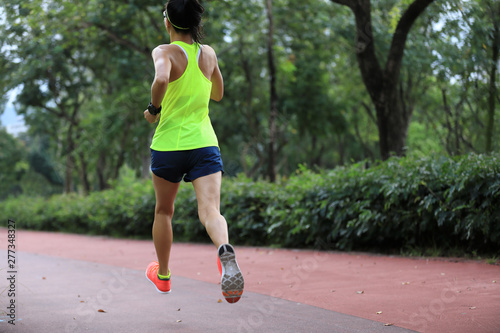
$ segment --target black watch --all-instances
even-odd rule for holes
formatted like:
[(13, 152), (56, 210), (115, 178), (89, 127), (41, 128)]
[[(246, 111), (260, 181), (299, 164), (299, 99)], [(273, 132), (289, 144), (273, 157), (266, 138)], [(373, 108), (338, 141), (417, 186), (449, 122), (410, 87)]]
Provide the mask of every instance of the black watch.
[(150, 102), (147, 108), (150, 114), (154, 116), (155, 115), (159, 114), (161, 111), (161, 104), (159, 108), (157, 108)]

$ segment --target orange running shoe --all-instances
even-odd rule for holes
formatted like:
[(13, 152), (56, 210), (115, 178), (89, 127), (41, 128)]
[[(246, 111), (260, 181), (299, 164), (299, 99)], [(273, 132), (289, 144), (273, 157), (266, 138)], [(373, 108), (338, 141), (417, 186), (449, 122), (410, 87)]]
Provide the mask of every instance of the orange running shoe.
[(219, 272), (222, 277), (222, 268), (220, 260), (218, 254), (217, 256), (217, 263)]
[(161, 279), (158, 276), (158, 272), (159, 266), (158, 262), (154, 261), (148, 265), (148, 266), (145, 273), (146, 277), (155, 287), (158, 292), (161, 293), (167, 294), (171, 292), (170, 270), (169, 273), (169, 277), (167, 280)]
[(222, 293), (228, 303), (235, 303), (239, 301), (243, 293), (244, 285), (244, 279), (236, 260), (234, 248), (229, 244), (222, 244), (218, 250), (218, 255), (221, 265), (221, 285)]

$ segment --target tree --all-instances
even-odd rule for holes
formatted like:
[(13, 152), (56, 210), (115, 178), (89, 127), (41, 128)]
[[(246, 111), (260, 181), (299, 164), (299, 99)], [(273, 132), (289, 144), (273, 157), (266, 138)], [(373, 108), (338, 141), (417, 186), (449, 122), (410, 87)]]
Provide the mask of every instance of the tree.
[(267, 56), (268, 60), (269, 73), (270, 95), (269, 131), (268, 154), (268, 176), (271, 182), (275, 182), (276, 178), (276, 123), (278, 112), (277, 108), (278, 98), (276, 87), (276, 69), (273, 49), (274, 45), (273, 41), (274, 35), (274, 28), (272, 6), (272, 0), (266, 0), (266, 9), (268, 20)]
[(381, 67), (376, 53), (371, 12), (371, 0), (331, 0), (332, 2), (349, 7), (354, 14), (356, 23), (356, 55), (365, 86), (375, 107), (379, 136), (380, 155), (383, 159), (387, 159), (391, 154), (404, 155), (406, 138), (412, 110), (404, 109), (402, 98), (398, 89), (401, 66), (408, 34), (415, 21), (434, 0), (414, 0), (408, 7), (401, 17), (395, 29), (385, 65)]
[(26, 148), (20, 141), (10, 135), (2, 128), (0, 128), (0, 170), (3, 170), (0, 174), (0, 200), (12, 195), (18, 194), (21, 190), (18, 183), (29, 167), (26, 158), (27, 153)]
[[(301, 163), (306, 163), (311, 167), (332, 167), (352, 158), (351, 152), (360, 151), (345, 143), (355, 142), (348, 132), (345, 110), (358, 105), (362, 99), (359, 95), (360, 90), (355, 84), (360, 82), (351, 75), (338, 69), (346, 67), (345, 63), (351, 61), (352, 56), (346, 52), (340, 52), (344, 37), (341, 33), (333, 36), (332, 32), (343, 28), (345, 22), (339, 19), (345, 14), (326, 3), (319, 3), (315, 0), (288, 0), (281, 3), (275, 10), (276, 24), (276, 33), (282, 55), (279, 59), (278, 75), (280, 123), (287, 124), (282, 134), (287, 145), (281, 149), (281, 154), (291, 164), (285, 165), (285, 173), (290, 172), (290, 165), (294, 167)], [(344, 74), (347, 81), (354, 82), (353, 86), (344, 82), (339, 84)], [(350, 87), (344, 89), (345, 84)]]
[[(148, 74), (152, 77), (150, 59), (147, 48), (140, 46), (140, 42), (153, 45), (149, 39), (158, 38), (158, 33), (152, 25), (135, 24), (143, 19), (144, 8), (131, 3), (92, 1), (34, 1), (27, 3), (15, 0), (10, 0), (5, 9), (7, 13), (5, 43), (12, 47), (2, 49), (2, 56), (12, 60), (4, 66), (10, 71), (2, 71), (2, 89), (19, 86), (23, 88), (17, 99), (17, 110), (24, 115), (32, 136), (50, 136), (51, 146), (63, 167), (65, 193), (80, 188), (83, 193), (89, 193), (94, 185), (100, 189), (109, 187), (109, 181), (117, 178), (121, 167), (126, 163), (140, 170), (144, 169), (142, 161), (148, 158), (148, 143), (152, 128), (141, 121), (142, 107), (146, 105), (149, 93), (146, 83), (150, 84)], [(163, 20), (159, 10), (158, 21)]]
[(491, 19), (492, 25), (490, 36), (491, 62), (491, 66), (489, 78), (488, 112), (486, 134), (486, 151), (489, 152), (493, 151), (493, 139), (495, 119), (495, 107), (498, 96), (498, 90), (496, 84), (498, 66), (500, 43), (500, 2), (486, 1), (486, 6), (488, 13), (488, 17)]
[(433, 60), (432, 71), (429, 76), (434, 78), (434, 94), (439, 102), (442, 112), (428, 116), (426, 122), (434, 124), (435, 131), (440, 137), (442, 144), (448, 153), (452, 155), (462, 154), (470, 152), (489, 152), (495, 149), (496, 126), (495, 115), (498, 111), (498, 91), (496, 84), (499, 40), (495, 38), (495, 32), (498, 28), (498, 21), (494, 17), (499, 15), (500, 5), (486, 0), (477, 0), (466, 2), (449, 2), (442, 4), (443, 13), (440, 18), (440, 27), (434, 32), (440, 37), (429, 36), (428, 40), (435, 56)]

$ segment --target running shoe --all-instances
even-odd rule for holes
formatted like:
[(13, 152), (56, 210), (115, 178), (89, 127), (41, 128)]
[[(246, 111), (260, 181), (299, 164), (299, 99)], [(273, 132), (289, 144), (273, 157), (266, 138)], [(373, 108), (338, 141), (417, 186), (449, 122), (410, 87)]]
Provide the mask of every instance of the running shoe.
[(222, 268), (220, 260), (218, 254), (217, 255), (217, 262), (218, 270), (221, 276), (222, 276)]
[(242, 295), (244, 287), (244, 279), (240, 269), (237, 263), (234, 248), (229, 244), (222, 244), (218, 250), (218, 255), (221, 265), (221, 287), (222, 293), (228, 303), (235, 303), (239, 301)]
[(145, 273), (146, 277), (155, 287), (158, 292), (161, 293), (167, 294), (171, 292), (170, 270), (169, 273), (169, 278), (164, 280), (159, 278), (158, 275), (159, 264), (155, 260), (148, 265), (148, 266)]

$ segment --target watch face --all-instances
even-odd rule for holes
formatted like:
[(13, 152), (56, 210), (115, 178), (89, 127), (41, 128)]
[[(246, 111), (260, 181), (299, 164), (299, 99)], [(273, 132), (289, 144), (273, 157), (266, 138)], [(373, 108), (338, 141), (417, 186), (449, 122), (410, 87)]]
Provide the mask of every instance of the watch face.
[(162, 108), (158, 109), (154, 106), (154, 105), (150, 103), (148, 106), (148, 111), (149, 111), (151, 115), (155, 115), (159, 113), (161, 109)]

